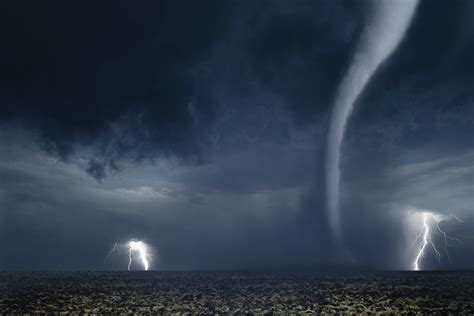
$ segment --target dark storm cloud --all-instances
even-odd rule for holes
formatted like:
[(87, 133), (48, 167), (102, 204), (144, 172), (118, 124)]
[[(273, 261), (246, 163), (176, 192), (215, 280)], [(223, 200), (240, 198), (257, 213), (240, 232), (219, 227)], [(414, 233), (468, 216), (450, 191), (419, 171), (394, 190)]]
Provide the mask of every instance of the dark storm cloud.
[[(185, 3), (177, 1), (161, 1), (132, 5), (123, 1), (97, 4), (50, 2), (41, 5), (34, 3), (11, 3), (3, 10), (1, 96), (1, 120), (22, 119), (29, 126), (40, 130), (45, 149), (66, 159), (74, 152), (75, 146), (93, 144), (99, 147), (104, 160), (126, 156), (133, 159), (151, 158), (160, 154), (199, 158), (201, 139), (216, 118), (217, 105), (216, 98), (225, 93), (223, 102), (230, 103), (237, 97), (236, 109), (253, 107), (252, 101), (242, 105), (242, 95), (253, 95), (256, 89), (272, 90), (299, 118), (311, 113), (313, 107), (324, 108), (328, 106), (331, 90), (342, 68), (340, 60), (347, 56), (356, 25), (353, 6), (341, 3), (300, 1), (290, 5), (286, 2), (264, 3), (241, 3), (213, 1), (201, 3)], [(101, 172), (96, 168), (88, 168), (93, 176), (105, 175), (107, 168), (101, 167)]]
[(215, 4), (186, 4), (187, 10), (182, 10), (178, 2), (150, 2), (135, 6), (124, 2), (95, 4), (52, 2), (42, 4), (30, 3), (12, 3), (2, 10), (2, 70), (1, 81), (2, 119), (23, 118), (30, 125), (40, 130), (46, 148), (66, 159), (73, 150), (75, 144), (89, 144), (105, 134), (106, 142), (112, 141), (111, 123), (122, 117), (131, 117), (129, 132), (135, 139), (131, 144), (113, 138), (115, 154), (119, 156), (125, 151), (138, 147), (141, 152), (135, 154), (140, 158), (146, 152), (157, 150), (165, 153), (171, 151), (183, 155), (193, 151), (194, 120), (188, 110), (191, 103), (197, 108), (203, 125), (213, 117), (213, 103), (208, 91), (199, 91), (193, 81), (192, 66), (207, 56), (214, 38), (219, 36), (220, 25), (219, 16), (223, 6)]
[(0, 215), (1, 269), (97, 269), (124, 268), (119, 259), (104, 267), (103, 258), (114, 242), (133, 237), (143, 238), (158, 248), (157, 269), (223, 268), (333, 264), (401, 269), (410, 265), (412, 233), (408, 208), (433, 209), (445, 214), (454, 212), (465, 221), (461, 224), (446, 223), (449, 232), (465, 242), (453, 248), (453, 264), (425, 262), (435, 268), (471, 268), (474, 261), (472, 227), (474, 202), (472, 141), (474, 98), (474, 47), (469, 39), (470, 25), (466, 17), (470, 1), (422, 1), (405, 40), (369, 83), (348, 125), (342, 153), (342, 217), (352, 261), (334, 256), (322, 200), (321, 173), (326, 121), (335, 90), (351, 56), (364, 22), (364, 5), (354, 1), (148, 1), (137, 3), (119, 1), (94, 3), (50, 1), (41, 3), (22, 1), (3, 3), (0, 15), (0, 128)]

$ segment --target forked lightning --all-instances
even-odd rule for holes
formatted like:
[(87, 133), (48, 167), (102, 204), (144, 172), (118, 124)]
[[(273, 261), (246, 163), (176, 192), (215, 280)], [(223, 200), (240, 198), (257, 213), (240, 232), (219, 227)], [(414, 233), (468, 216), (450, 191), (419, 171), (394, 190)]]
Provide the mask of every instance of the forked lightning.
[[(444, 241), (444, 251), (451, 263), (451, 257), (448, 248), (451, 247), (449, 241), (454, 241), (460, 243), (462, 242), (458, 239), (450, 236), (441, 228), (440, 223), (446, 221), (450, 219), (454, 219), (459, 222), (462, 222), (456, 215), (452, 214), (449, 216), (445, 216), (427, 211), (422, 212), (422, 227), (414, 242), (412, 246), (413, 247), (418, 243), (419, 245), (419, 249), (413, 263), (413, 268), (416, 272), (420, 270), (420, 262), (426, 251), (426, 247), (429, 246), (434, 252), (439, 263), (441, 259), (441, 254), (436, 245), (433, 239), (433, 233), (440, 233)], [(434, 232), (429, 228), (433, 222), (436, 228)]]
[(114, 253), (119, 252), (121, 248), (127, 249), (128, 255), (128, 262), (127, 269), (129, 272), (132, 268), (132, 265), (135, 258), (139, 262), (145, 271), (148, 271), (151, 261), (151, 253), (150, 246), (146, 243), (142, 241), (133, 239), (124, 244), (119, 244), (115, 243), (113, 247), (109, 252), (105, 259), (104, 264), (110, 256)]

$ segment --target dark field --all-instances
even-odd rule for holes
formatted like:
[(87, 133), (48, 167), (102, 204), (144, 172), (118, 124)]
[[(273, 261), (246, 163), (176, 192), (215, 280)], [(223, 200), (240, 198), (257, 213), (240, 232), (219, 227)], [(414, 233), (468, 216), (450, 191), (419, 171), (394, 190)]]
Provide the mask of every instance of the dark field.
[(22, 273), (0, 272), (0, 314), (17, 313), (117, 313), (215, 313), (222, 314), (233, 313), (278, 314), (291, 312), (300, 314), (319, 313), (418, 313), (459, 313), (474, 314), (474, 273), (428, 272), (347, 273), (343, 274), (329, 273), (325, 274), (305, 273), (193, 272), (106, 272)]

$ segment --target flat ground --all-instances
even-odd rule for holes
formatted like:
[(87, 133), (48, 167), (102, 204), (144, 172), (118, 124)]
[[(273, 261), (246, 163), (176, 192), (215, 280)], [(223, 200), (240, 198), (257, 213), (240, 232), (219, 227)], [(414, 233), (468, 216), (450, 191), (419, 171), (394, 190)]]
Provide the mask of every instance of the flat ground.
[(411, 313), (459, 313), (474, 314), (474, 273), (444, 272), (417, 272), (357, 273), (299, 273), (197, 272), (72, 272), (56, 273), (44, 272), (24, 273), (0, 272), (0, 314), (21, 313), (113, 313), (213, 313), (223, 314), (233, 313), (278, 314), (292, 312), (301, 314), (320, 313)]

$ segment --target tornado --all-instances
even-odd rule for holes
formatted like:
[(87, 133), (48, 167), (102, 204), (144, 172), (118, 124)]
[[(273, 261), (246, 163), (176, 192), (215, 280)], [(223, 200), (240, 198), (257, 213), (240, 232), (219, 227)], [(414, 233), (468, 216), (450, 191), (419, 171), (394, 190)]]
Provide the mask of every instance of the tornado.
[(340, 164), (341, 146), (347, 121), (353, 109), (354, 104), (368, 82), (382, 62), (387, 59), (396, 48), (403, 38), (415, 13), (418, 2), (417, 0), (371, 0), (371, 11), (356, 47), (350, 65), (337, 90), (331, 115), (327, 137), (327, 145), (325, 161), (325, 179), (326, 199), (329, 224), (334, 239), (337, 244), (343, 246), (343, 241), (340, 216)]

